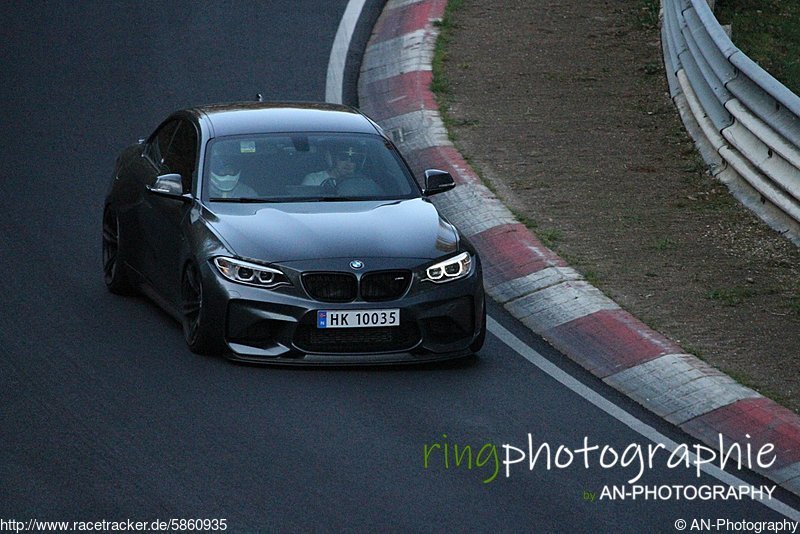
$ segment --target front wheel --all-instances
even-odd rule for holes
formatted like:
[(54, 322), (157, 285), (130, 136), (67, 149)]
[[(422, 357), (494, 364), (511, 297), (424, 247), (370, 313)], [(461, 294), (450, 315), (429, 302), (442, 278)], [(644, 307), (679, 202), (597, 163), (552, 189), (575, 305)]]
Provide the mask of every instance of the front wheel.
[(209, 322), (207, 304), (204, 294), (202, 276), (195, 263), (190, 262), (185, 267), (181, 282), (182, 314), (183, 318), (182, 323), (185, 340), (191, 351), (198, 354), (222, 353), (222, 341), (214, 337), (212, 326)]

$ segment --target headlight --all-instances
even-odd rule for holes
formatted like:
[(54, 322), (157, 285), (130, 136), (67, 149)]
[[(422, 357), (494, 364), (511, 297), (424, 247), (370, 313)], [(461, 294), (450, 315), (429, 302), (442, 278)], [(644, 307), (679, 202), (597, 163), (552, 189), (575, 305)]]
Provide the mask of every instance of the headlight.
[(227, 257), (216, 257), (213, 262), (221, 274), (228, 279), (235, 282), (270, 289), (283, 285), (287, 285), (291, 283), (282, 272), (276, 269), (240, 260)]
[(441, 283), (453, 281), (468, 276), (471, 270), (472, 259), (468, 251), (430, 266), (426, 268), (424, 281), (430, 281), (436, 283)]

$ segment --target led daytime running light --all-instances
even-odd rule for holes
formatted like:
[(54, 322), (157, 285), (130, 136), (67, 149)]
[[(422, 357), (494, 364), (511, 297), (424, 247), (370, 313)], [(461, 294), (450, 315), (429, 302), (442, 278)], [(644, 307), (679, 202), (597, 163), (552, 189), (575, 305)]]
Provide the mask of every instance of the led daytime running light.
[(281, 271), (264, 266), (225, 257), (216, 257), (213, 262), (221, 274), (226, 278), (234, 282), (266, 288), (271, 288), (290, 283)]
[(452, 281), (466, 276), (470, 273), (472, 259), (469, 253), (465, 252), (454, 257), (426, 268), (426, 280), (436, 283), (440, 283)]

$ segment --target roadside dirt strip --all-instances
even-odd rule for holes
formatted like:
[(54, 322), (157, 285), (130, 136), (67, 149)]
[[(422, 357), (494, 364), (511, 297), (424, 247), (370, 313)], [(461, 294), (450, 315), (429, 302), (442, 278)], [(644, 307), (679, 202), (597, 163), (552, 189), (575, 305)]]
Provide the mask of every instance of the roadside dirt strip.
[(418, 176), (426, 167), (450, 171), (459, 185), (455, 190), (433, 198), (438, 207), (477, 246), (483, 260), (487, 292), (534, 332), (612, 386), (716, 450), (723, 435), (727, 447), (732, 441), (758, 449), (764, 444), (773, 444), (776, 461), (761, 473), (800, 496), (800, 417), (739, 383), (691, 355), (626, 312), (590, 284), (543, 244), (487, 189), (454, 148), (439, 117), (436, 103), (429, 89), (432, 80), (431, 63), (437, 31), (433, 23), (442, 17), (447, 0), (389, 0), (375, 27), (364, 57), (359, 83), (360, 109), (379, 123), (399, 147)]

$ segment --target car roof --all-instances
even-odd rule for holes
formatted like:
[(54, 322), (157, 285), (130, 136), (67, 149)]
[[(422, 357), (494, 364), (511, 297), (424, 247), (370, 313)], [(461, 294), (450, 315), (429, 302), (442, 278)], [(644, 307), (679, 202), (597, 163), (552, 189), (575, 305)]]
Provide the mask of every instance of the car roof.
[(238, 103), (209, 105), (186, 110), (190, 114), (199, 122), (205, 123), (209, 128), (210, 137), (216, 137), (245, 134), (283, 132), (344, 132), (377, 134), (378, 130), (372, 122), (355, 109), (341, 105), (322, 103), (278, 103), (244, 102)]

